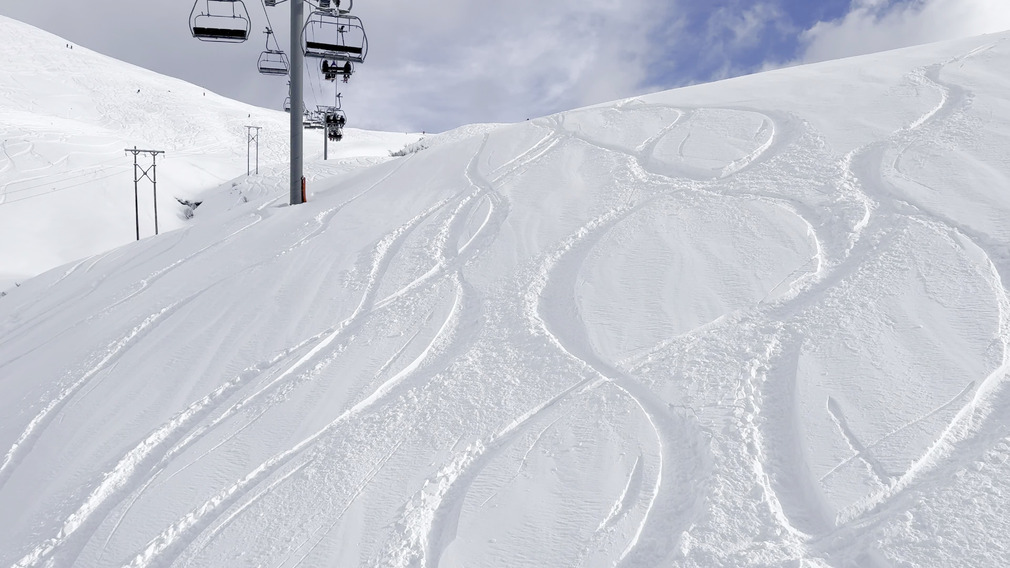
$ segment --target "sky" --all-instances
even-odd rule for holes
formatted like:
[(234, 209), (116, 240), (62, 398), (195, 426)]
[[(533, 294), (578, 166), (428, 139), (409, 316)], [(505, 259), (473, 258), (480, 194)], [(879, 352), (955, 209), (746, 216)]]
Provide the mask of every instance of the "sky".
[[(621, 98), (777, 68), (1010, 29), (1010, 1), (997, 0), (550, 0), (402, 2), (358, 0), (351, 12), (362, 19), (369, 38), (368, 56), (348, 84), (324, 82), (315, 64), (306, 71), (306, 105), (332, 104), (339, 90), (350, 126), (387, 131), (442, 131), (467, 123), (516, 121)], [(181, 0), (160, 3), (131, 0), (20, 2), (0, 2), (0, 14), (24, 21), (110, 56), (201, 85), (214, 92), (260, 106), (281, 109), (287, 90), (285, 78), (258, 75), (255, 62), (265, 48), (267, 17), (284, 47), (289, 44), (289, 3), (266, 9), (258, 0), (244, 0), (254, 34), (243, 44), (204, 43), (191, 38), (188, 24), (193, 1)], [(196, 0), (201, 7), (221, 0)]]

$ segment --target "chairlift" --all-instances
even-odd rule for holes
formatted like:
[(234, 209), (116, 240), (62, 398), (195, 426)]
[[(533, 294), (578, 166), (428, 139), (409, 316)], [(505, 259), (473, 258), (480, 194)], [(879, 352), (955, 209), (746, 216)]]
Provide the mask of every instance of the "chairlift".
[(276, 44), (277, 49), (270, 49), (270, 39), (273, 33), (271, 29), (267, 27), (266, 31), (267, 37), (266, 46), (266, 50), (262, 52), (259, 58), (257, 66), (260, 73), (266, 75), (288, 75), (289, 71), (289, 62), (285, 53)]
[(342, 131), (346, 124), (346, 116), (344, 112), (339, 106), (339, 99), (340, 95), (338, 93), (338, 106), (331, 106), (317, 105), (317, 116), (321, 115), (322, 119), (322, 124), (326, 131), (327, 138), (332, 141), (340, 141), (343, 135)]
[(285, 112), (289, 112), (290, 114), (291, 106), (291, 97), (289, 96), (287, 97), (286, 97), (283, 104), (283, 108)]
[[(191, 34), (198, 40), (211, 42), (238, 43), (246, 41), (250, 33), (251, 25), (249, 14), (242, 0), (196, 0), (190, 16), (190, 24)], [(197, 12), (202, 4), (205, 9)]]
[(343, 10), (333, 9), (329, 10), (317, 10), (310, 15), (303, 29), (302, 36), (302, 46), (306, 57), (326, 59), (333, 61), (359, 63), (363, 63), (367, 52), (367, 38), (360, 18), (343, 13)]
[(338, 126), (342, 128), (346, 123), (346, 116), (343, 110), (338, 107), (330, 106), (317, 105), (318, 112), (323, 118), (323, 122), (327, 127), (332, 126)]
[(325, 123), (328, 125), (334, 125), (343, 128), (346, 124), (346, 115), (342, 110), (336, 109), (332, 109), (325, 114)]
[(324, 59), (321, 65), (321, 69), (325, 80), (331, 81), (335, 81), (339, 75), (344, 83), (347, 83), (354, 70), (353, 64), (349, 61), (340, 62), (336, 61), (331, 61)]
[(286, 76), (289, 72), (289, 63), (286, 55), (283, 51), (267, 50), (261, 53), (257, 64), (259, 72), (264, 75), (269, 75)]
[(324, 116), (322, 112), (318, 111), (312, 111), (304, 110), (303, 126), (308, 129), (323, 129), (325, 126)]

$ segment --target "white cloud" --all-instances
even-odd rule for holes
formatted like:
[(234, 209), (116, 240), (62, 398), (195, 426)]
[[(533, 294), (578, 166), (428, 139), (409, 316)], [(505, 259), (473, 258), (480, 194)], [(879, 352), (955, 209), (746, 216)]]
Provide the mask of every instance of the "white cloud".
[(886, 0), (853, 0), (849, 12), (844, 18), (830, 22), (820, 22), (801, 35), (806, 48), (801, 58), (805, 63), (870, 53), (930, 42), (978, 35), (1010, 29), (1010, 3), (1006, 0), (904, 0), (895, 2)]
[[(712, 14), (709, 19), (709, 42), (714, 45), (725, 44), (728, 49), (736, 50), (755, 47), (761, 42), (763, 34), (770, 28), (775, 28), (783, 32), (789, 31), (784, 15), (779, 7), (767, 2), (758, 2), (744, 10), (721, 7)], [(729, 37), (724, 40), (720, 38), (728, 33)]]
[(704, 49), (698, 54), (698, 58), (709, 70), (708, 74), (697, 79), (716, 80), (746, 74), (755, 70), (755, 63), (747, 60), (746, 54), (760, 50), (770, 34), (778, 36), (795, 35), (801, 31), (793, 26), (781, 8), (773, 2), (760, 1), (752, 4), (745, 9), (735, 6), (723, 6), (709, 14), (703, 40)]
[(378, 117), (391, 127), (440, 129), (469, 121), (516, 121), (566, 109), (635, 94), (645, 78), (647, 59), (650, 55), (650, 27), (666, 18), (667, 3), (655, 0), (626, 0), (620, 3), (596, 0), (558, 0), (547, 3), (536, 0), (515, 0), (511, 2), (455, 2), (448, 8), (440, 4), (437, 12), (418, 4), (362, 3), (361, 16), (370, 25), (370, 59), (361, 69), (361, 84), (348, 86), (364, 115)]
[[(348, 85), (338, 84), (351, 126), (392, 130), (441, 130), (470, 122), (511, 121), (636, 94), (645, 79), (647, 59), (654, 54), (654, 27), (666, 21), (674, 5), (668, 0), (512, 0), (441, 0), (433, 2), (355, 2), (354, 13), (362, 18), (369, 36), (369, 54)], [(279, 109), (287, 91), (284, 80), (257, 76), (255, 60), (264, 46), (264, 11), (257, 0), (245, 0), (253, 20), (254, 39), (243, 44), (208, 44), (190, 39), (187, 22), (194, 0), (148, 3), (111, 0), (36, 2), (0, 2), (0, 14), (14, 16), (106, 54), (197, 83), (232, 98)], [(333, 103), (334, 85), (318, 79), (318, 61), (312, 61), (306, 101), (309, 105)], [(268, 10), (276, 33), (287, 50), (289, 3)]]

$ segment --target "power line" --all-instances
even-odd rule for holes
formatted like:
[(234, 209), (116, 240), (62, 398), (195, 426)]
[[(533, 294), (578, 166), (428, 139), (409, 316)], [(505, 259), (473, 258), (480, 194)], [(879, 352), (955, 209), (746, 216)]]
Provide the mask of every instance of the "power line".
[(48, 196), (52, 194), (95, 182), (110, 178), (120, 174), (122, 172), (116, 172), (105, 176), (85, 181), (58, 189), (54, 189), (47, 192), (24, 197), (12, 200), (0, 202), (0, 206), (11, 204), (31, 199)]

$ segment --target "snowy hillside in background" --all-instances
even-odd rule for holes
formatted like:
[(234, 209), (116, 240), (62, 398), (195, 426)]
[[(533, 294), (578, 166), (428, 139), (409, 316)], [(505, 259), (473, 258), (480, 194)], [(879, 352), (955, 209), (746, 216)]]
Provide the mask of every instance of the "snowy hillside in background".
[[(995, 35), (762, 74), (581, 109), (516, 125), (468, 127), (433, 139), (429, 149), (367, 167), (319, 169), (310, 203), (284, 207), (285, 171), (273, 171), (237, 188), (209, 193), (195, 220), (184, 228), (50, 271), (0, 298), (0, 566), (38, 566), (727, 567), (939, 567), (1010, 566), (1010, 394), (1008, 390), (1010, 219), (1010, 35)], [(193, 132), (168, 110), (152, 117), (169, 132)]]
[[(124, 148), (163, 150), (158, 169), (159, 231), (175, 230), (185, 224), (185, 209), (175, 199), (194, 199), (206, 190), (246, 175), (246, 125), (261, 125), (260, 171), (286, 167), (288, 148), (288, 115), (225, 99), (202, 88), (102, 56), (60, 38), (8, 18), (0, 17), (0, 37), (4, 37), (4, 49), (0, 50), (0, 289), (59, 265), (136, 240), (132, 158)], [(349, 130), (344, 145), (331, 147), (331, 158), (382, 157), (419, 137)], [(140, 187), (141, 237), (155, 234), (151, 182), (144, 179)], [(307, 157), (322, 157), (322, 134), (315, 130), (306, 136)], [(142, 168), (152, 165), (149, 155), (139, 159)]]

